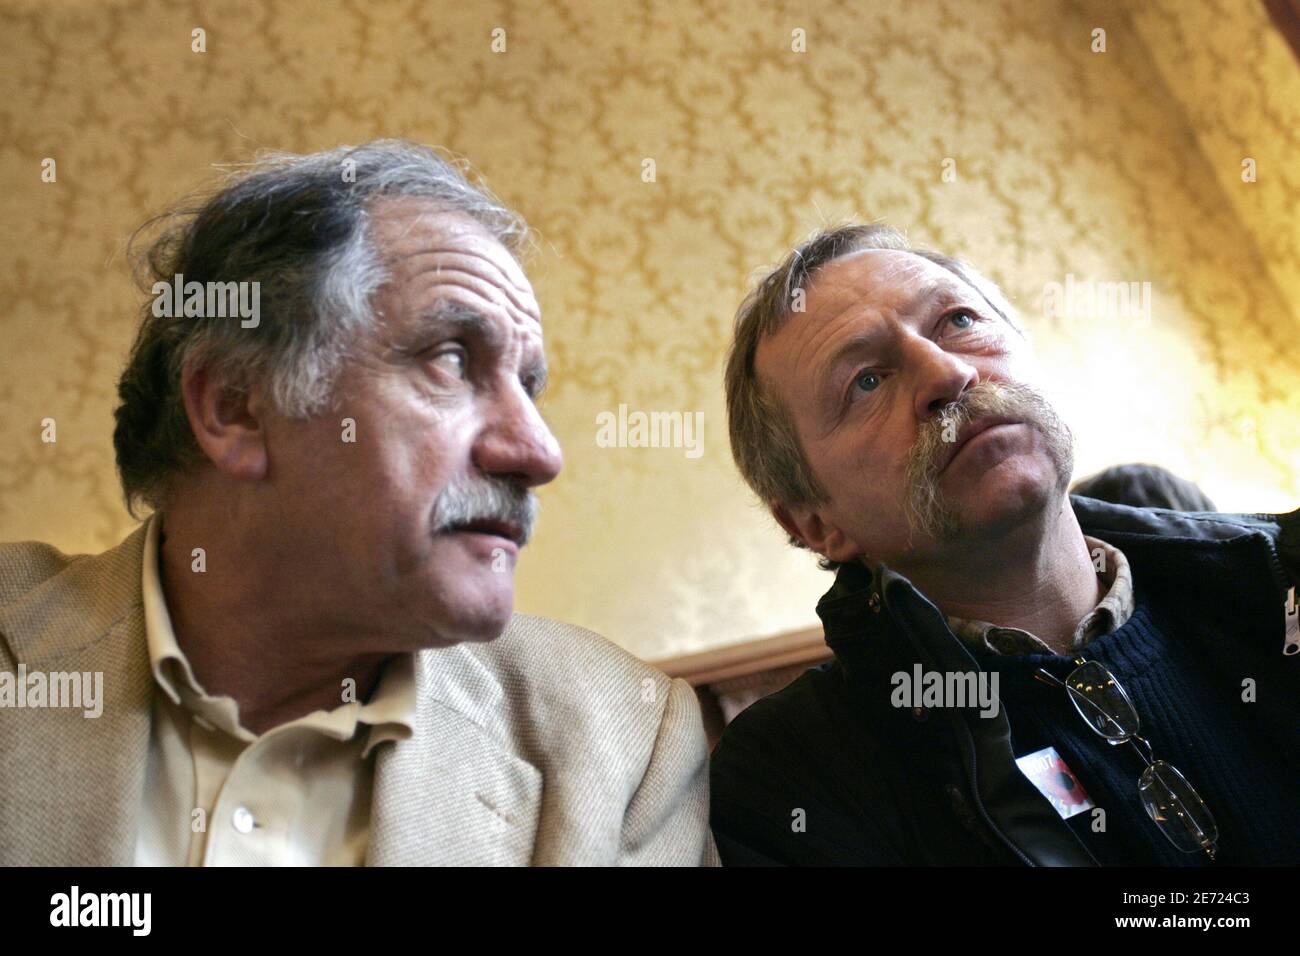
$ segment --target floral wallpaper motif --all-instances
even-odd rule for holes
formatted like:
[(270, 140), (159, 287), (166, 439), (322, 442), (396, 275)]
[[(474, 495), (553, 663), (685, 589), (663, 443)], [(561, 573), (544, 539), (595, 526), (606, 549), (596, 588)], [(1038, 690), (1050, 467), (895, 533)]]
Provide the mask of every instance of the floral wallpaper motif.
[[(387, 135), (443, 145), (469, 158), (494, 189), (527, 216), (542, 240), (529, 270), (543, 306), (554, 379), (543, 409), (567, 451), (566, 472), (543, 492), (543, 519), (519, 570), (518, 608), (583, 624), (650, 659), (814, 624), (813, 603), (830, 579), (788, 545), (736, 476), (727, 447), (720, 378), (733, 312), (757, 272), (818, 225), (849, 217), (886, 218), (921, 244), (964, 255), (1002, 284), (1024, 314), (1063, 413), (1076, 432), (1079, 475), (1118, 461), (1155, 460), (1200, 483), (1224, 509), (1292, 509), (1300, 499), (1300, 252), (1296, 243), (1298, 66), (1255, 2), (1154, 0), (1134, 5), (1087, 0), (759, 3), (689, 0), (607, 2), (43, 3), (8, 1), (1, 6), (0, 211), (9, 234), (0, 255), (0, 409), (0, 539), (43, 538), (68, 551), (102, 550), (133, 527), (119, 500), (110, 440), (115, 381), (132, 334), (137, 301), (122, 254), (125, 237), (147, 216), (262, 148), (310, 150)], [(629, 409), (703, 414), (703, 452), (598, 445), (598, 415)], [(1142, 314), (1060, 314), (1046, 290), (1087, 282), (1138, 283)], [(1256, 158), (1257, 182), (1241, 182), (1241, 159)], [(57, 442), (41, 442), (44, 418), (57, 422)], [(42, 182), (42, 159), (55, 159), (58, 180)], [(192, 52), (192, 31), (202, 28), (207, 52)]]

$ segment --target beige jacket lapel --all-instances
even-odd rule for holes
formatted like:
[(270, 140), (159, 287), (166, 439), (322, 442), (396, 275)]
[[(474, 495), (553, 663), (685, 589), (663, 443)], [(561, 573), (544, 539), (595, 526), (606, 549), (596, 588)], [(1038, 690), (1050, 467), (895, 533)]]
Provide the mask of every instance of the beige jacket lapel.
[[(0, 861), (46, 865), (131, 865), (149, 743), (152, 689), (141, 600), (141, 564), (146, 525), (141, 527), (120, 545), (104, 554), (76, 559), (0, 610), (0, 631), (16, 659), (10, 663), (0, 649), (0, 666), (26, 664), (27, 671), (103, 673), (102, 716), (89, 719), (81, 710), (37, 708), (0, 714), (0, 751), (6, 759), (0, 787)], [(7, 567), (10, 572), (36, 569), (50, 555), (32, 549), (29, 569)]]
[[(42, 582), (0, 609), (0, 632), (16, 657), (11, 662), (0, 646), (0, 668), (25, 663), (29, 670), (103, 672), (103, 716), (91, 719), (71, 710), (0, 710), (0, 862), (58, 865), (130, 865), (133, 861), (148, 753), (153, 693), (141, 599), (141, 564), (147, 524), (109, 552), (73, 560), (50, 575), (51, 550), (34, 545), (15, 556), (5, 572)], [(419, 699), (413, 737), (381, 745), (377, 752), (367, 864), (527, 864), (532, 860), (539, 821), (543, 782), (541, 771), (509, 750), (501, 720), (503, 690), (494, 675), (477, 660), (468, 644), (420, 652), (417, 665)]]
[(419, 700), (414, 733), (410, 739), (382, 745), (376, 754), (368, 865), (524, 865), (531, 861), (538, 828), (543, 783), (541, 771), (506, 748), (500, 719), (503, 691), (497, 679), (476, 659), (468, 644), (420, 652), (417, 665)]

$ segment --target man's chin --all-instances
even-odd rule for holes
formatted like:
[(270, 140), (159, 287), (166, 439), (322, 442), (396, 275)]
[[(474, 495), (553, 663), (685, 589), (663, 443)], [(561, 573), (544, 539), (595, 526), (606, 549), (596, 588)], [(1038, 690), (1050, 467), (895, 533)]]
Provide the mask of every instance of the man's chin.
[(481, 642), (493, 640), (500, 636), (508, 624), (513, 613), (513, 585), (508, 585), (503, 588), (499, 584), (489, 593), (482, 592), (472, 595), (467, 595), (464, 601), (449, 609), (446, 617), (448, 630), (459, 635), (459, 640)]
[(487, 614), (476, 612), (472, 614), (459, 614), (443, 618), (426, 631), (426, 636), (421, 643), (426, 649), (464, 643), (485, 643), (497, 639), (504, 631), (510, 620), (511, 613), (499, 614)]
[(484, 642), (493, 640), (501, 635), (513, 615), (514, 595), (513, 576), (487, 572), (479, 573), (471, 572), (456, 580), (436, 582), (424, 596), (424, 609), (420, 643), (429, 648), (464, 642)]
[(445, 549), (434, 557), (430, 567), (431, 575), (428, 586), (438, 605), (429, 614), (441, 643), (493, 640), (501, 634), (513, 614), (515, 557), (513, 553), (508, 554), (489, 536), (467, 534), (444, 537)]
[(949, 518), (946, 534), (939, 536), (940, 540), (952, 541), (993, 534), (1018, 527), (1041, 518), (1055, 507), (1064, 492), (1056, 474), (1032, 476), (1016, 473), (1004, 477), (1001, 481), (989, 482), (990, 487), (978, 487), (956, 499), (946, 498), (945, 503)]

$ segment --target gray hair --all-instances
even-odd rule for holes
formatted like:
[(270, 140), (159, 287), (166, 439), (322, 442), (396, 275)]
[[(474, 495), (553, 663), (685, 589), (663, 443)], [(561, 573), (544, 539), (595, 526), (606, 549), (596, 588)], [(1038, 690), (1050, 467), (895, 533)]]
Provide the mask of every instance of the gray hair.
[(238, 388), (264, 383), (275, 409), (291, 417), (309, 417), (329, 405), (343, 361), (371, 319), (371, 300), (390, 275), (371, 235), (370, 216), (376, 200), (398, 197), (422, 197), (478, 222), (518, 259), (530, 241), (526, 222), (472, 178), (466, 163), (404, 140), (378, 140), (307, 155), (276, 153), (262, 155), (207, 196), (148, 221), (132, 238), (131, 247), (145, 231), (160, 225), (163, 230), (142, 255), (132, 255), (143, 290), (183, 274), (185, 282), (259, 283), (259, 323), (251, 329), (227, 318), (155, 315), (150, 301), (142, 308), (142, 321), (119, 384), (113, 441), (127, 507), (135, 515), (137, 503), (162, 509), (174, 479), (202, 457), (186, 417), (180, 386), (182, 369), (197, 361)]
[[(725, 390), (731, 451), (742, 477), (765, 505), (773, 501), (785, 504), (823, 504), (828, 498), (802, 448), (790, 412), (782, 400), (759, 382), (755, 369), (755, 358), (760, 342), (779, 331), (793, 313), (796, 293), (806, 293), (817, 272), (832, 261), (868, 249), (911, 252), (945, 268), (980, 293), (998, 315), (1018, 330), (1011, 306), (995, 285), (958, 259), (939, 253), (911, 247), (902, 234), (886, 224), (848, 224), (817, 232), (791, 252), (760, 281), (739, 307), (725, 371)], [(837, 564), (824, 559), (822, 566), (831, 569)], [(803, 548), (803, 543), (791, 536), (790, 543)]]

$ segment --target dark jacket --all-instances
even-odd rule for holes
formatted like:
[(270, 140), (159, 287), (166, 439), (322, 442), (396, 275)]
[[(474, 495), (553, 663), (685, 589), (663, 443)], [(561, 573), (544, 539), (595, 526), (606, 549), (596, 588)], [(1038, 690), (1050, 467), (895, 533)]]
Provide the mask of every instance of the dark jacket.
[[(787, 688), (752, 705), (727, 727), (712, 760), (712, 826), (724, 864), (815, 864), (912, 865), (951, 864), (1096, 865), (1095, 858), (1015, 765), (1008, 716), (980, 717), (977, 709), (915, 710), (890, 706), (890, 675), (920, 665), (928, 671), (975, 671), (980, 667), (937, 608), (905, 578), (882, 565), (872, 570), (861, 564), (844, 566), (816, 608), (835, 659), (807, 672)], [(1130, 507), (1071, 497), (1082, 530), (1155, 567), (1195, 558), (1247, 575), (1249, 595), (1226, 585), (1215, 594), (1216, 581), (1233, 579), (1230, 574), (1200, 574), (1186, 599), (1226, 613), (1247, 613), (1233, 604), (1246, 601), (1254, 607), (1251, 628), (1219, 627), (1209, 666), (1247, 653), (1280, 669), (1293, 701), (1300, 697), (1300, 655), (1282, 658), (1286, 590), (1300, 582), (1300, 510), (1285, 515), (1193, 514)], [(1281, 724), (1295, 716), (1260, 709), (1260, 719)]]

